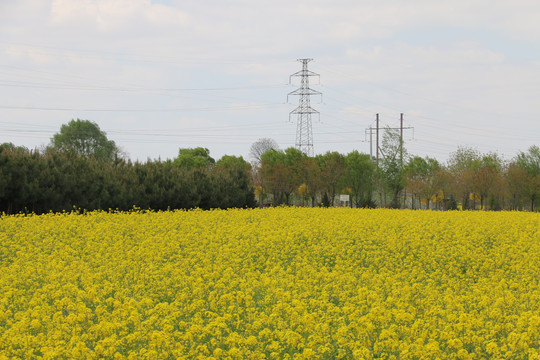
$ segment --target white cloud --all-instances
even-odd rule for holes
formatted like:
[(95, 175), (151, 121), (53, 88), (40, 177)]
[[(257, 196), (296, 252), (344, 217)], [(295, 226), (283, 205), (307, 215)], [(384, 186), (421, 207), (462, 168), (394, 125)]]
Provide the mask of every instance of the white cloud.
[(9, 45), (5, 47), (5, 54), (10, 58), (14, 60), (23, 60), (30, 59), (33, 63), (41, 65), (49, 64), (53, 63), (56, 57), (38, 48), (36, 48), (18, 45), (13, 45), (9, 44)]
[(188, 17), (182, 10), (170, 7), (160, 4), (154, 4), (149, 0), (53, 0), (51, 7), (51, 24), (57, 26), (78, 26), (85, 25), (102, 32), (112, 32), (125, 29), (134, 30), (140, 27), (151, 26), (164, 27), (168, 26), (181, 27), (186, 26), (188, 22)]
[[(387, 119), (395, 119), (403, 111), (432, 142), (445, 143), (443, 150), (457, 142), (458, 131), (468, 124), (476, 124), (471, 136), (463, 139), (482, 143), (481, 131), (496, 122), (508, 133), (520, 124), (523, 138), (540, 132), (537, 125), (540, 72), (537, 53), (540, 36), (537, 21), (540, 3), (532, 0), (501, 1), (475, 0), (438, 1), (428, 0), (399, 1), (395, 0), (332, 1), (324, 0), (199, 1), (101, 0), (20, 0), (0, 3), (0, 80), (11, 81), (8, 86), (0, 86), (0, 105), (17, 104), (25, 106), (91, 109), (181, 109), (177, 111), (145, 112), (80, 112), (0, 109), (0, 117), (22, 123), (33, 120), (58, 125), (74, 117), (90, 118), (100, 122), (104, 129), (169, 129), (226, 124), (276, 123), (275, 128), (240, 127), (245, 134), (253, 134), (253, 141), (272, 133), (285, 144), (295, 124), (285, 124), (296, 99), (283, 106), (238, 107), (234, 104), (282, 104), (293, 87), (256, 86), (286, 84), (289, 75), (301, 68), (296, 58), (311, 57), (310, 69), (321, 74), (322, 86), (312, 85), (323, 93), (324, 104), (313, 103), (322, 115), (318, 141), (328, 140), (328, 145), (317, 146), (317, 151), (331, 150), (346, 151), (366, 144), (335, 142), (325, 127), (355, 128), (356, 134), (363, 133), (377, 111)], [(175, 138), (167, 138), (166, 145), (155, 138), (137, 143), (138, 137), (130, 136), (125, 149), (135, 158), (176, 156)], [(217, 140), (209, 144), (213, 156), (219, 157), (219, 151), (241, 154), (249, 149), (249, 136), (238, 137), (238, 145), (221, 146)], [(225, 91), (137, 91), (141, 88), (232, 88)], [(27, 85), (38, 81), (55, 87), (51, 89), (34, 88)], [(192, 136), (189, 141), (203, 145), (206, 138)], [(58, 89), (59, 84), (68, 84), (77, 90)], [(443, 132), (452, 133), (452, 142), (439, 134)], [(427, 151), (417, 144), (417, 150)]]

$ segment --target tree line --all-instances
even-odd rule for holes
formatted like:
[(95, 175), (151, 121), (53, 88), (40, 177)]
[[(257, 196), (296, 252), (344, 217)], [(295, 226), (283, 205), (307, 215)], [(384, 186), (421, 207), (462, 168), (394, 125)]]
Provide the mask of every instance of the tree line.
[(0, 144), (0, 213), (35, 213), (94, 210), (129, 210), (135, 208), (158, 210), (199, 208), (203, 209), (252, 207), (256, 206), (249, 164), (240, 157), (224, 156), (217, 162), (209, 156), (208, 148), (180, 149), (178, 157), (173, 160), (138, 162), (133, 163), (123, 158), (115, 144), (107, 138), (95, 123), (77, 119), (62, 127), (61, 131), (52, 138), (50, 146), (41, 151), (27, 149), (10, 143)]
[[(426, 209), (434, 209), (537, 210), (540, 193), (540, 148), (532, 145), (527, 152), (520, 152), (512, 161), (505, 161), (496, 153), (483, 154), (471, 148), (463, 147), (452, 153), (446, 165), (430, 157), (409, 156), (403, 146), (398, 134), (388, 131), (382, 143), (385, 156), (376, 161), (372, 156), (353, 151), (345, 155), (335, 152), (309, 157), (293, 147), (283, 150), (276, 149), (268, 138), (252, 147), (252, 155), (255, 159), (254, 166), (254, 180), (256, 195), (259, 204), (280, 204), (312, 206), (329, 206), (342, 205), (339, 200), (339, 194), (350, 195), (348, 205), (352, 207), (380, 207)], [(257, 146), (266, 143), (267, 149), (263, 151)]]
[(199, 208), (204, 209), (255, 207), (255, 202), (249, 165), (239, 158), (228, 156), (211, 166), (199, 167), (179, 166), (172, 161), (149, 161), (142, 163), (123, 160), (110, 161), (52, 150), (42, 153), (4, 144), (0, 148), (0, 211), (9, 214), (22, 212), (29, 213), (37, 213), (71, 211), (75, 209), (90, 210), (103, 209), (129, 210), (135, 208), (159, 210)]
[(459, 148), (444, 165), (431, 157), (409, 156), (398, 133), (389, 129), (384, 133), (381, 148), (384, 155), (377, 159), (370, 155), (352, 151), (346, 155), (331, 151), (311, 158), (295, 148), (280, 150), (273, 139), (259, 139), (251, 148), (251, 165), (241, 157), (225, 155), (216, 162), (205, 147), (181, 148), (177, 157), (171, 160), (149, 160), (144, 163), (127, 161), (121, 151), (94, 122), (76, 119), (61, 127), (60, 132), (53, 136), (48, 147), (40, 151), (31, 150), (8, 143), (0, 145), (0, 212), (11, 213), (108, 209), (128, 210), (134, 207), (157, 210), (198, 208), (205, 209), (278, 205), (329, 206), (342, 205), (339, 195), (348, 195), (350, 207), (382, 207), (424, 209), (486, 209), (537, 210), (540, 191), (540, 148), (533, 146), (510, 161), (505, 161), (496, 153), (482, 154), (470, 148)]

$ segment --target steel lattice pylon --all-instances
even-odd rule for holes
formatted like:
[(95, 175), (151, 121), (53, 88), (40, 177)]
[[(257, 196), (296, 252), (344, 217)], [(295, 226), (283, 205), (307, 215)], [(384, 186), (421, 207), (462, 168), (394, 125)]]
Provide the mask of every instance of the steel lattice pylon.
[(312, 127), (311, 114), (315, 113), (319, 115), (319, 112), (311, 107), (310, 102), (310, 95), (322, 95), (322, 93), (312, 89), (309, 86), (309, 76), (320, 76), (318, 74), (308, 70), (308, 63), (314, 59), (298, 59), (298, 61), (302, 62), (302, 70), (290, 75), (290, 82), (293, 76), (301, 77), (301, 86), (296, 90), (289, 93), (288, 95), (299, 95), (299, 106), (289, 113), (289, 121), (292, 114), (297, 114), (296, 148), (309, 156), (314, 156)]

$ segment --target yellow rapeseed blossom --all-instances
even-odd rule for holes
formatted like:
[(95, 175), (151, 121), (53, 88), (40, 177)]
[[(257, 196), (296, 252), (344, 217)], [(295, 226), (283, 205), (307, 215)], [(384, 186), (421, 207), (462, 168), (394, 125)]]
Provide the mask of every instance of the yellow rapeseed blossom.
[(0, 359), (436, 359), (540, 359), (540, 214), (519, 212), (449, 212), (308, 208), (272, 208), (255, 210), (92, 213), (0, 217)]

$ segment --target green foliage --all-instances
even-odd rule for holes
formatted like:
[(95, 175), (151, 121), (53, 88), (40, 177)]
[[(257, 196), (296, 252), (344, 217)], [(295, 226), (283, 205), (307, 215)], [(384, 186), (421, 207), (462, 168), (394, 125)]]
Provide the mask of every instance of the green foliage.
[(76, 119), (78, 120), (72, 120), (67, 124), (62, 125), (60, 131), (52, 137), (50, 147), (55, 150), (65, 152), (72, 152), (80, 156), (89, 158), (91, 157), (102, 160), (109, 161), (115, 160), (118, 156), (119, 151), (114, 141), (108, 139), (105, 132), (101, 131), (97, 124), (88, 120)]
[(486, 205), (491, 209), (496, 209), (500, 208), (496, 198), (498, 190), (501, 186), (502, 178), (501, 174), (503, 166), (503, 160), (495, 153), (489, 153), (482, 156), (479, 166), (474, 172), (473, 183), (473, 188), (476, 193), (480, 194), (481, 198), (481, 208), (485, 208)]
[(413, 178), (418, 177), (423, 178), (427, 177), (435, 171), (439, 170), (441, 167), (440, 163), (435, 159), (428, 157), (423, 158), (418, 156), (412, 156), (409, 160), (405, 166), (404, 172), (407, 177)]
[(471, 148), (467, 147), (459, 147), (457, 151), (451, 153), (450, 158), (448, 161), (448, 167), (451, 172), (457, 173), (472, 169), (479, 168), (481, 161), (481, 154), (477, 151)]
[(175, 166), (186, 169), (190, 169), (207, 168), (212, 166), (215, 164), (215, 160), (211, 157), (209, 149), (201, 147), (194, 148), (183, 148), (179, 149), (179, 155), (175, 158), (173, 162)]
[(242, 156), (238, 157), (229, 155), (225, 155), (217, 161), (216, 166), (217, 166), (224, 169), (243, 169), (250, 172), (251, 166), (248, 162), (244, 160)]
[(282, 150), (270, 149), (261, 155), (261, 166), (254, 169), (241, 157), (225, 155), (216, 162), (210, 156), (207, 148), (180, 149), (178, 158), (172, 160), (141, 163), (95, 156), (86, 156), (74, 151), (57, 150), (50, 148), (41, 153), (7, 143), (0, 145), (0, 213), (34, 212), (38, 213), (78, 209), (111, 209), (128, 210), (137, 207), (156, 210), (198, 208), (206, 209), (255, 207), (254, 182), (261, 199), (267, 194), (274, 205), (289, 204), (316, 205), (332, 206), (334, 198), (342, 191), (351, 195), (351, 205), (359, 207), (374, 206), (373, 193), (378, 190), (392, 197), (391, 206), (401, 207), (398, 201), (403, 193), (403, 179), (407, 179), (407, 192), (424, 201), (437, 203), (437, 208), (448, 209), (460, 206), (466, 208), (469, 197), (473, 208), (480, 204), (485, 209), (536, 209), (540, 187), (540, 150), (535, 146), (517, 156), (512, 163), (506, 164), (495, 153), (481, 154), (468, 148), (461, 148), (451, 156), (447, 166), (442, 166), (435, 159), (412, 157), (402, 167), (400, 146), (396, 146), (395, 137), (390, 142), (378, 169), (369, 155), (353, 151), (345, 156), (334, 151), (311, 158), (294, 148)]
[(366, 154), (362, 154), (355, 150), (346, 155), (345, 160), (346, 169), (343, 180), (343, 186), (350, 190), (351, 202), (357, 207), (364, 207), (373, 205), (372, 197), (374, 180), (376, 165), (372, 160), (370, 156)]
[(496, 200), (488, 202), (489, 197), (498, 197), (502, 196), (503, 178), (502, 174), (504, 165), (502, 159), (495, 153), (482, 154), (473, 149), (465, 147), (460, 147), (456, 152), (452, 153), (448, 162), (448, 169), (454, 180), (450, 189), (450, 194), (460, 200), (464, 209), (473, 209), (477, 207), (477, 198), (479, 198), (479, 203), (481, 208), (485, 208), (489, 207), (489, 203), (496, 204)]
[(537, 146), (531, 146), (527, 152), (521, 152), (518, 154), (516, 162), (519, 167), (523, 169), (531, 176), (536, 176), (540, 175), (540, 148)]
[(223, 208), (236, 207), (234, 208), (251, 207), (255, 207), (255, 203), (254, 190), (251, 173), (251, 165), (241, 157), (225, 155), (216, 163), (216, 168), (212, 179), (212, 183), (217, 199), (219, 199), (218, 207)]
[(7, 143), (0, 144), (0, 152), (8, 150), (6, 151), (8, 151), (15, 152), (13, 151), (29, 152), (29, 150), (25, 147), (21, 146), (17, 146), (10, 142), (5, 142)]
[(519, 153), (515, 162), (516, 166), (524, 172), (524, 180), (521, 188), (520, 193), (527, 197), (530, 202), (531, 211), (534, 211), (537, 201), (540, 197), (540, 148), (537, 146), (531, 146), (527, 152), (521, 152)]
[(329, 152), (315, 157), (320, 168), (320, 175), (323, 186), (323, 190), (327, 195), (330, 206), (333, 206), (335, 197), (341, 189), (341, 183), (346, 170), (345, 159), (343, 155), (337, 152)]
[(298, 149), (292, 147), (288, 147), (290, 148), (285, 149), (285, 156), (284, 160), (286, 165), (294, 167), (300, 163), (302, 159), (306, 156), (303, 152)]
[(289, 204), (291, 194), (299, 187), (301, 179), (300, 174), (301, 164), (302, 160), (305, 156), (301, 151), (295, 148), (288, 148), (283, 151), (279, 150), (271, 149), (262, 154), (261, 159), (261, 173), (265, 179), (265, 183), (269, 193), (273, 193), (274, 205)]
[(321, 176), (322, 172), (320, 168), (316, 158), (310, 157), (305, 156), (302, 160), (300, 164), (299, 174), (300, 178), (300, 183), (305, 185), (305, 190), (307, 194), (310, 198), (312, 207), (316, 206), (317, 199), (318, 195), (324, 189), (324, 185), (323, 180)]
[(451, 191), (454, 196), (461, 201), (462, 207), (467, 210), (470, 206), (469, 196), (472, 191), (473, 193), (474, 172), (480, 167), (481, 161), (481, 154), (476, 150), (466, 147), (459, 147), (457, 151), (453, 152), (450, 156), (447, 167), (451, 174), (456, 180), (453, 184)]
[(403, 162), (407, 155), (399, 132), (393, 129), (387, 128), (383, 135), (382, 144), (382, 152), (384, 155), (379, 165), (378, 176), (384, 189), (391, 195), (392, 199), (390, 205), (393, 208), (400, 208), (399, 197), (400, 193), (406, 185), (405, 172), (404, 173)]
[[(152, 161), (142, 164), (121, 160), (114, 162), (93, 157), (83, 157), (70, 152), (58, 151), (51, 149), (42, 154), (11, 146), (0, 146), (0, 212), (11, 213), (25, 212), (42, 213), (52, 211), (59, 211), (107, 209), (129, 210), (135, 206), (146, 209), (161, 210), (168, 209), (250, 207), (255, 205), (254, 194), (249, 170), (243, 166), (234, 166), (192, 169), (175, 166), (172, 161)], [(241, 161), (234, 161), (239, 165)]]
[(404, 172), (406, 179), (407, 187), (407, 191), (413, 194), (412, 206), (415, 208), (415, 199), (424, 200), (426, 203), (426, 208), (430, 208), (431, 199), (435, 197), (444, 186), (444, 179), (440, 163), (435, 159), (428, 157), (423, 158), (418, 156), (412, 156), (404, 167)]

